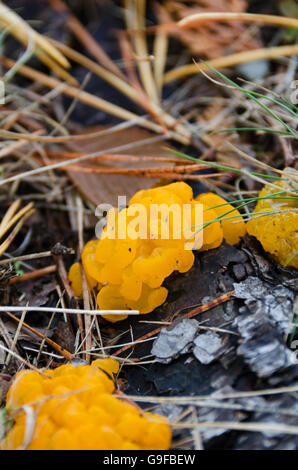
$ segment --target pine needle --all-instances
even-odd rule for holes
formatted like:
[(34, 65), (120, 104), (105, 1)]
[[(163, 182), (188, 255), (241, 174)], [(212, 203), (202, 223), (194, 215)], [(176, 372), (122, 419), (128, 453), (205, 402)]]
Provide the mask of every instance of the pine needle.
[[(245, 63), (266, 59), (271, 60), (286, 56), (290, 57), (298, 54), (298, 45), (290, 45), (286, 46), (281, 46), (269, 48), (264, 48), (232, 54), (227, 56), (211, 60), (208, 61), (208, 65), (217, 69), (228, 68)], [(171, 70), (164, 75), (164, 84), (183, 78), (190, 75), (194, 75), (198, 73), (202, 70), (206, 70), (209, 68), (204, 64), (189, 64)]]
[(291, 28), (298, 28), (298, 19), (294, 18), (273, 15), (269, 15), (246, 13), (224, 12), (208, 12), (206, 13), (199, 13), (187, 16), (178, 22), (178, 26), (183, 29), (191, 28), (205, 24), (211, 22), (221, 22), (238, 21), (267, 24), (290, 27)]
[[(47, 39), (37, 32), (15, 12), (1, 2), (0, 5), (0, 28), (6, 30), (27, 47), (32, 43), (30, 54), (34, 53), (38, 56), (40, 60), (59, 76), (75, 86), (78, 82), (65, 70), (71, 66), (63, 54), (54, 47)], [(30, 57), (25, 54), (27, 61)]]

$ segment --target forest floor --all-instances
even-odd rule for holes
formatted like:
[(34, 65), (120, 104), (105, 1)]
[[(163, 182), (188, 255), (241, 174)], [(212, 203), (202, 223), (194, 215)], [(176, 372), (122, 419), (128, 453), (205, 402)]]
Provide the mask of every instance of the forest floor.
[[(26, 21), (18, 27), (22, 39), (14, 37), (0, 10), (1, 79), (5, 86), (5, 102), (1, 103), (0, 158), (0, 396), (2, 406), (15, 373), (25, 367), (55, 367), (69, 361), (89, 362), (99, 357), (114, 356), (122, 364), (117, 382), (120, 390), (143, 407), (167, 416), (172, 425), (174, 449), (298, 449), (298, 376), (296, 319), (297, 315), (297, 269), (281, 264), (263, 249), (258, 240), (246, 234), (235, 247), (223, 242), (218, 248), (196, 253), (193, 267), (185, 274), (173, 273), (164, 283), (169, 292), (166, 302), (145, 317), (132, 316), (115, 324), (84, 312), (96, 309), (95, 293), (90, 292), (81, 299), (75, 298), (67, 274), (72, 263), (79, 260), (84, 244), (95, 237), (96, 206), (102, 202), (116, 205), (119, 194), (130, 198), (137, 190), (174, 181), (185, 181), (191, 185), (195, 196), (206, 191), (215, 192), (230, 201), (248, 201), (241, 211), (248, 219), (254, 207), (258, 193), (270, 176), (286, 177), (285, 168), (291, 168), (294, 188), (297, 192), (297, 108), (291, 105), (297, 79), (297, 30), (285, 24), (234, 21), (230, 19), (187, 29), (177, 28), (177, 21), (194, 12), (236, 12), (297, 18), (296, 1), (265, 2), (212, 0), (187, 2), (147, 2), (146, 19), (134, 0), (126, 2), (126, 9), (117, 1), (64, 2), (57, 0), (37, 1), (9, 0), (4, 3)], [(24, 23), (47, 39), (47, 48), (28, 32)], [(51, 47), (60, 53), (57, 61), (53, 59)], [(204, 162), (186, 160), (181, 153)], [(225, 74), (220, 77), (210, 66)], [(75, 315), (64, 309), (78, 310)]]

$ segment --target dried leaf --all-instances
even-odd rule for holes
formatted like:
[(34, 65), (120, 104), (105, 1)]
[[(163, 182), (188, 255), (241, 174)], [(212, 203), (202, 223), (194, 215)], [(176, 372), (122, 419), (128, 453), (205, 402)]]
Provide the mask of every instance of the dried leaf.
[(159, 15), (160, 22), (168, 24), (170, 29), (170, 33), (181, 40), (189, 49), (193, 54), (202, 56), (208, 59), (212, 59), (236, 52), (258, 48), (260, 44), (255, 37), (255, 30), (253, 34), (242, 22), (231, 22), (227, 24), (213, 23), (208, 24), (195, 29), (181, 30), (175, 26), (175, 22), (189, 15), (206, 12), (246, 12), (247, 8), (247, 2), (243, 0), (193, 0), (192, 2), (168, 0)]
[[(135, 176), (117, 175), (106, 175), (83, 173), (67, 171), (70, 178), (84, 197), (96, 205), (104, 202), (117, 205), (117, 199), (118, 195), (125, 195), (129, 199), (136, 191), (150, 187), (160, 180), (141, 178)], [(136, 142), (151, 138), (153, 136), (149, 132), (136, 128), (124, 129), (116, 133), (107, 134), (96, 138), (92, 138), (88, 141), (77, 142), (67, 145), (71, 150), (77, 152), (90, 153), (103, 151), (114, 147)], [(149, 144), (140, 144), (120, 153), (127, 155), (173, 158), (173, 154), (163, 148), (165, 145), (162, 141)], [(134, 162), (107, 162), (106, 160), (100, 163), (101, 167), (110, 168), (112, 164), (118, 168), (138, 168), (172, 166), (172, 164), (155, 161), (151, 161), (146, 164), (144, 161)], [(86, 132), (94, 132), (100, 129), (91, 128)]]

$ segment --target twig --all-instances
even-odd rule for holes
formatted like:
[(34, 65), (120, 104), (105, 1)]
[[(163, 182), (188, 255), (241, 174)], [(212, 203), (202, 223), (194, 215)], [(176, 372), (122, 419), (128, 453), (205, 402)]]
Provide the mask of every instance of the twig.
[[(125, 8), (127, 27), (134, 32), (132, 32), (134, 45), (136, 54), (142, 57), (147, 57), (148, 53), (146, 39), (144, 32), (145, 22), (146, 0), (126, 0), (126, 10)], [(148, 96), (153, 103), (157, 104), (159, 101), (158, 95), (152, 72), (151, 63), (146, 61), (138, 61), (137, 64), (142, 82), (145, 90)]]
[(82, 24), (71, 12), (65, 3), (61, 0), (49, 0), (49, 2), (54, 9), (59, 12), (66, 13), (66, 23), (69, 28), (77, 38), (86, 48), (89, 52), (97, 61), (103, 65), (109, 70), (115, 74), (120, 78), (125, 79), (121, 71), (105, 52), (95, 39), (93, 37)]
[(122, 32), (123, 33), (119, 33), (119, 42), (122, 55), (125, 61), (125, 66), (129, 80), (133, 87), (137, 95), (139, 104), (154, 118), (161, 127), (163, 129), (164, 135), (168, 137), (168, 130), (164, 122), (172, 118), (162, 111), (155, 102), (150, 99), (144, 90), (140, 82), (136, 73), (133, 59), (134, 55), (131, 44), (128, 39), (126, 34)]
[[(137, 115), (117, 105), (111, 103), (97, 96), (91, 94), (83, 90), (77, 90), (79, 88), (68, 85), (53, 77), (51, 77), (32, 68), (21, 64), (18, 69), (18, 73), (32, 80), (40, 83), (50, 88), (56, 89), (60, 86), (61, 92), (73, 98), (75, 98), (93, 107), (101, 110), (105, 112), (116, 116), (121, 119), (129, 121), (139, 119), (140, 125), (156, 132), (162, 131), (162, 129), (156, 124), (144, 118), (141, 118)], [(5, 66), (9, 68), (13, 66), (15, 62), (12, 60), (2, 56), (0, 62)]]
[[(10, 347), (11, 351), (14, 351), (21, 329), (25, 319), (26, 313), (26, 311), (27, 310), (23, 311), (20, 320), (19, 318), (19, 323), (15, 334), (11, 345)], [(5, 364), (7, 367), (9, 363), (11, 358), (11, 354), (8, 354), (5, 363)]]
[[(61, 281), (64, 287), (66, 293), (68, 297), (68, 301), (71, 302), (73, 298), (77, 307), (79, 310), (79, 306), (78, 302), (75, 297), (74, 294), (72, 287), (69, 281), (66, 269), (64, 263), (62, 255), (53, 255), (54, 260), (56, 263), (58, 269), (58, 273)], [(78, 326), (80, 331), (81, 341), (83, 341), (84, 336), (84, 332), (83, 319), (81, 314), (78, 310), (77, 315), (78, 313), (77, 320)], [(65, 314), (66, 312), (64, 308)]]
[[(58, 89), (63, 93), (73, 98), (75, 98), (93, 107), (115, 116), (126, 121), (135, 121), (143, 127), (158, 133), (164, 133), (164, 127), (147, 119), (125, 109), (119, 106), (109, 102), (97, 96), (64, 83), (53, 77), (51, 77), (25, 65), (18, 66), (18, 73), (34, 81), (36, 81), (52, 89)], [(190, 142), (191, 134), (189, 130), (184, 126), (177, 122), (175, 118), (165, 112), (158, 106), (152, 102), (150, 105), (154, 116), (159, 119), (169, 128), (174, 130), (169, 134), (172, 138), (181, 143), (187, 144)], [(4, 66), (8, 68), (12, 67), (16, 62), (1, 55), (0, 61)]]
[[(56, 143), (56, 144), (69, 142), (70, 141), (81, 141), (88, 140), (101, 137), (105, 135), (110, 135), (131, 127), (138, 124), (139, 118), (136, 120), (131, 122), (127, 122), (121, 123), (111, 127), (94, 132), (89, 132), (81, 134), (73, 134), (65, 136), (36, 136), (35, 133), (31, 134), (24, 134), (24, 133), (8, 131), (4, 129), (0, 129), (0, 136), (11, 139), (23, 139), (27, 141), (33, 142), (50, 143)], [(164, 136), (160, 136), (159, 140), (162, 140)]]
[(223, 12), (209, 12), (205, 13), (199, 13), (187, 16), (178, 22), (178, 26), (183, 29), (191, 28), (212, 22), (239, 21), (248, 22), (269, 24), (294, 28), (298, 28), (298, 19), (294, 18), (280, 16), (270, 15), (257, 14), (245, 13)]
[(41, 370), (37, 368), (23, 358), (19, 355), (7, 348), (0, 343), (0, 349), (4, 350), (5, 352), (9, 353), (20, 361), (24, 364), (29, 368), (48, 378), (52, 378)]
[(122, 93), (135, 102), (139, 102), (139, 98), (137, 93), (131, 85), (130, 85), (124, 80), (98, 64), (82, 54), (66, 45), (54, 40), (49, 38), (50, 42), (51, 42), (68, 57), (72, 60), (76, 62), (94, 73), (104, 80), (117, 89)]
[[(34, 334), (43, 340), (56, 350), (60, 354), (66, 359), (69, 361), (73, 359), (75, 356), (49, 338), (44, 336), (44, 335), (37, 330), (18, 318), (14, 315), (6, 311), (5, 310), (5, 314), (17, 322), (20, 326), (20, 328), (22, 328), (26, 329)], [(22, 315), (22, 319), (27, 310), (28, 312), (27, 307), (23, 307), (24, 311)]]
[(22, 227), (24, 223), (35, 211), (35, 209), (32, 209), (23, 215), (21, 219), (9, 235), (0, 246), (0, 255), (1, 255), (5, 252), (16, 236)]
[(0, 266), (3, 265), (12, 263), (25, 260), (39, 259), (40, 258), (49, 257), (52, 255), (51, 251), (44, 251), (46, 252), (42, 252), (24, 255), (16, 257), (12, 257), (8, 259), (0, 261)]
[(48, 307), (32, 306), (4, 306), (0, 305), (0, 312), (4, 312), (8, 311), (15, 312), (19, 312), (24, 310), (29, 311), (46, 312), (46, 313), (50, 312), (76, 314), (76, 315), (81, 314), (87, 314), (96, 316), (109, 315), (123, 315), (134, 316), (139, 315), (139, 310), (90, 310), (82, 309), (62, 308), (54, 307), (46, 306)]
[[(83, 250), (84, 244), (84, 237), (83, 232), (84, 228), (82, 199), (78, 195), (76, 198), (76, 203), (78, 210), (77, 214), (78, 234), (79, 257), (81, 258), (81, 254)], [(86, 350), (90, 350), (92, 345), (92, 334), (91, 327), (92, 321), (90, 315), (84, 315), (84, 323), (85, 329), (84, 340), (82, 341), (82, 345)], [(89, 291), (85, 273), (82, 264), (81, 266), (82, 285), (83, 295), (83, 301), (84, 309), (90, 309), (90, 304)], [(89, 363), (90, 359), (90, 355), (87, 353), (85, 358)]]
[(154, 47), (153, 51), (154, 57), (154, 61), (153, 65), (154, 67), (153, 72), (154, 70), (154, 76), (158, 92), (160, 97), (162, 96), (163, 78), (167, 60), (168, 42), (168, 33), (162, 29), (158, 29), (154, 41)]
[[(72, 160), (72, 164), (73, 163), (81, 162), (85, 160), (89, 160), (95, 157), (98, 157), (102, 154), (117, 152), (137, 147), (144, 144), (150, 144), (160, 140), (160, 139), (164, 137), (159, 136), (155, 136), (155, 137), (144, 139), (134, 142), (116, 147), (111, 148), (102, 152), (96, 152), (84, 155), (79, 157)], [(3, 180), (0, 179), (0, 186), (4, 185), (13, 181), (19, 180), (20, 179), (24, 180), (26, 177), (31, 176), (68, 165), (71, 161), (69, 160), (33, 169), (7, 178)], [(0, 135), (2, 133), (0, 129)]]
[(165, 167), (158, 167), (136, 168), (102, 167), (93, 165), (78, 165), (67, 163), (67, 167), (65, 169), (63, 166), (59, 169), (64, 169), (72, 171), (88, 173), (107, 174), (112, 174), (149, 177), (150, 174), (157, 175), (155, 174), (171, 173), (188, 174), (202, 169), (206, 170), (206, 165), (202, 164), (184, 165)]
[(298, 426), (276, 423), (249, 422), (245, 422), (241, 423), (229, 421), (223, 421), (205, 422), (201, 421), (196, 423), (171, 423), (171, 426), (176, 429), (191, 429), (195, 427), (202, 428), (211, 428), (243, 431), (258, 432), (276, 432), (279, 434), (283, 434), (298, 435)]
[(50, 274), (56, 271), (58, 266), (54, 265), (50, 265), (43, 268), (32, 271), (33, 272), (26, 273), (20, 276), (15, 276), (11, 278), (8, 282), (9, 286), (10, 285), (23, 282), (42, 277), (42, 276)]
[(20, 200), (18, 200), (13, 203), (4, 216), (0, 225), (0, 238), (2, 238), (9, 229), (20, 219), (27, 213), (30, 212), (33, 207), (33, 203), (29, 203), (18, 212), (15, 215), (15, 208), (19, 208)]
[[(233, 295), (234, 291), (231, 291), (201, 306), (197, 307), (189, 312), (180, 316), (180, 318), (191, 318), (199, 314), (207, 311), (229, 300), (232, 295)], [(169, 326), (167, 325), (158, 328), (150, 332), (135, 340), (135, 342), (124, 347), (112, 354), (112, 356), (117, 356), (134, 346), (138, 344), (139, 342), (154, 336), (159, 333), (164, 328)]]
[[(102, 161), (107, 160), (107, 161), (141, 162), (156, 162), (160, 163), (191, 164), (195, 163), (190, 161), (185, 161), (181, 159), (170, 157), (165, 157), (140, 155), (118, 154), (110, 154), (104, 155), (105, 154), (95, 157), (91, 160), (97, 161), (98, 160)], [(79, 157), (84, 155), (83, 153), (67, 152), (62, 152), (46, 151), (48, 157), (59, 158), (71, 159)]]
[(284, 387), (267, 389), (252, 391), (237, 392), (237, 391), (229, 393), (223, 394), (216, 393), (216, 397), (214, 394), (183, 397), (179, 396), (172, 397), (136, 396), (128, 396), (135, 401), (139, 401), (143, 402), (145, 401), (149, 403), (160, 404), (174, 403), (178, 405), (180, 404), (184, 405), (195, 404), (199, 400), (206, 400), (206, 402), (211, 399), (212, 400), (224, 400), (244, 398), (259, 396), (263, 396), (280, 394), (287, 393), (294, 393), (298, 392), (298, 384), (293, 386), (288, 386)]
[(11, 26), (10, 31), (13, 35), (23, 43), (27, 44), (28, 39), (26, 33), (24, 36), (24, 29), (29, 28), (35, 43), (37, 47), (39, 47), (43, 49), (50, 58), (51, 56), (53, 60), (62, 66), (66, 68), (70, 66), (70, 65), (66, 58), (53, 46), (40, 34), (35, 31), (18, 15), (14, 11), (10, 9), (1, 2), (0, 7), (0, 22), (6, 26)]
[(6, 146), (0, 150), (0, 158), (2, 158), (8, 156), (14, 152), (15, 151), (25, 146), (28, 142), (29, 141), (23, 140), (19, 140), (21, 141), (11, 143), (11, 144)]
[(298, 54), (298, 45), (291, 45), (289, 46), (281, 46), (269, 48), (264, 48), (232, 54), (227, 56), (211, 60), (208, 61), (208, 64), (190, 64), (180, 67), (171, 70), (164, 75), (164, 83), (166, 84), (172, 81), (180, 79), (186, 76), (197, 74), (202, 70), (208, 70), (208, 65), (218, 69), (232, 67), (244, 63), (265, 59), (274, 59), (285, 56), (293, 56)]
[(36, 420), (36, 415), (34, 410), (31, 406), (25, 405), (23, 405), (22, 408), (24, 412), (26, 417), (25, 426), (25, 432), (22, 444), (16, 449), (18, 450), (26, 450), (32, 441), (35, 430)]

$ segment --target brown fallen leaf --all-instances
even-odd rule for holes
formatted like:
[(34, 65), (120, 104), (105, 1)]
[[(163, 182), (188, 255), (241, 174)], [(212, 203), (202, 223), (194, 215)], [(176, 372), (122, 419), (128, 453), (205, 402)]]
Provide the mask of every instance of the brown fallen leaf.
[(158, 8), (158, 15), (161, 25), (166, 24), (170, 34), (179, 39), (184, 43), (195, 56), (203, 57), (206, 59), (212, 59), (233, 53), (258, 48), (260, 45), (255, 29), (250, 29), (240, 22), (231, 22), (226, 24), (216, 23), (212, 23), (195, 28), (182, 30), (177, 26), (176, 22), (190, 15), (199, 13), (220, 12), (231, 12), (240, 13), (247, 12), (248, 2), (244, 0), (193, 0), (188, 2), (173, 0), (167, 0), (163, 5)]
[[(117, 195), (126, 196), (128, 201), (137, 190), (149, 188), (158, 182), (158, 179), (148, 179), (125, 175), (107, 175), (83, 173), (71, 171), (67, 171), (68, 175), (82, 195), (94, 204), (107, 203), (117, 205), (118, 202)], [(67, 145), (68, 150), (85, 154), (107, 150), (111, 148), (149, 139), (154, 136), (147, 131), (136, 128), (124, 129), (115, 133), (107, 134), (85, 141), (69, 143)], [(121, 152), (121, 154), (126, 155), (167, 158), (173, 159), (173, 154), (165, 149), (164, 147), (169, 145), (161, 141), (148, 144), (144, 143)], [(99, 163), (101, 167), (111, 168), (111, 166), (119, 168), (138, 168), (172, 166), (174, 167), (174, 163), (155, 160), (147, 163), (143, 160), (130, 162), (128, 161), (108, 161), (105, 159)], [(100, 130), (100, 128), (91, 128), (85, 131), (89, 133)], [(181, 159), (181, 162), (185, 164), (185, 160)]]

